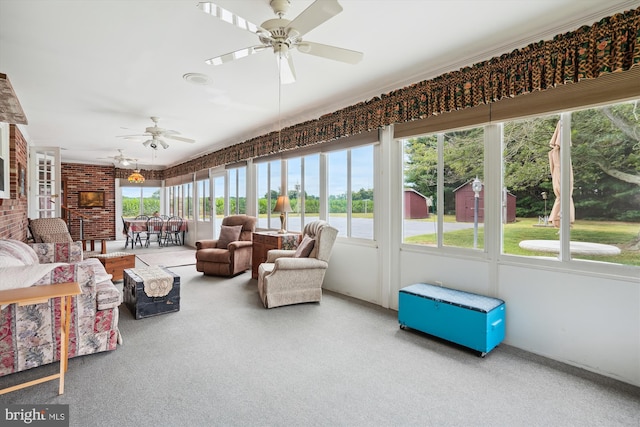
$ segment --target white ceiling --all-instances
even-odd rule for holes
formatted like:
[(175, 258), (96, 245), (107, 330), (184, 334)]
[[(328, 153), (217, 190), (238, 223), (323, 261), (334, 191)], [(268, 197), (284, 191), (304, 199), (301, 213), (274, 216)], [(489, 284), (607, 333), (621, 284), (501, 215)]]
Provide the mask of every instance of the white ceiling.
[[(120, 148), (126, 156), (139, 159), (140, 167), (168, 167), (279, 128), (277, 63), (271, 50), (216, 67), (204, 64), (205, 59), (259, 43), (256, 36), (203, 13), (193, 0), (0, 0), (0, 73), (7, 74), (30, 123), (23, 128), (32, 146), (62, 146), (62, 161), (110, 164)], [(293, 52), (298, 82), (282, 87), (280, 123), (282, 127), (305, 121), (424, 79), (431, 78), (579, 27), (592, 24), (605, 16), (639, 7), (640, 1), (587, 0), (339, 0), (344, 11), (305, 35), (306, 40), (364, 52), (364, 59), (356, 66)], [(149, 116), (160, 116), (160, 126), (197, 140), (195, 144), (169, 140), (170, 148), (154, 151), (138, 141), (125, 140), (116, 136), (142, 132), (152, 124)], [(217, 4), (255, 23), (274, 18), (268, 0), (216, 0)], [(206, 86), (188, 83), (181, 77), (187, 73), (204, 73), (212, 82)], [(309, 0), (294, 0), (285, 18), (292, 19), (313, 2)]]

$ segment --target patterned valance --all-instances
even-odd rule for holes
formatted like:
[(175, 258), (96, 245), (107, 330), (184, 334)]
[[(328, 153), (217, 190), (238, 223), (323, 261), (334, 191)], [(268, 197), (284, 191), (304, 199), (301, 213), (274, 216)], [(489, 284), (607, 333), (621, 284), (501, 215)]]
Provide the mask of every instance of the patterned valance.
[(391, 124), (407, 122), (452, 111), (489, 103), (586, 79), (593, 79), (605, 74), (629, 70), (640, 62), (640, 8), (603, 19), (597, 23), (560, 35), (549, 41), (541, 41), (498, 57), (406, 87), (318, 118), (283, 129), (280, 136), (274, 132), (251, 139), (165, 170), (165, 177), (174, 177), (216, 166), (228, 164), (322, 142), (326, 142), (372, 130)]
[[(161, 170), (147, 170), (141, 169), (140, 172), (145, 178), (145, 180), (160, 180), (164, 179), (165, 171)], [(128, 176), (134, 171), (131, 169), (127, 169), (115, 168), (115, 178), (120, 179), (127, 180)]]

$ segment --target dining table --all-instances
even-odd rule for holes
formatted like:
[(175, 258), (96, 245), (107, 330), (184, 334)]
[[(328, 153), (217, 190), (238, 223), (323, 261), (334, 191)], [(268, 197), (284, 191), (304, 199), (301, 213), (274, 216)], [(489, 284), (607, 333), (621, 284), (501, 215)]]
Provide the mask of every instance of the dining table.
[[(141, 219), (128, 218), (123, 218), (124, 223), (130, 232), (134, 233), (147, 232), (147, 220)], [(179, 230), (182, 234), (182, 243), (184, 246), (185, 234), (188, 231), (188, 222), (183, 219), (182, 223)], [(166, 232), (167, 222), (168, 221), (164, 221), (162, 231), (163, 235)], [(132, 240), (132, 250), (135, 246), (135, 240)]]

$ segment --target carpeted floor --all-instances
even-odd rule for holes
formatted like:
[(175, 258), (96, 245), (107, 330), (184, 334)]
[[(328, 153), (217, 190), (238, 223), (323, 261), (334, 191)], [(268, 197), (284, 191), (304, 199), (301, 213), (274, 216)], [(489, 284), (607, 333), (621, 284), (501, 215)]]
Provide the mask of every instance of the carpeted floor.
[[(58, 397), (56, 380), (0, 396), (0, 404), (70, 404), (70, 426), (509, 426), (638, 426), (640, 422), (640, 388), (540, 357), (503, 344), (481, 359), (468, 350), (419, 333), (398, 328), (397, 312), (325, 291), (322, 302), (264, 309), (259, 300), (256, 283), (248, 272), (229, 279), (204, 276), (192, 266), (171, 268), (181, 276), (180, 311), (135, 321), (124, 304), (120, 308), (120, 328), (124, 341), (115, 351), (70, 359), (64, 395)], [(56, 372), (58, 363), (1, 378), (2, 387)]]
[(171, 251), (168, 249), (164, 250), (160, 250), (155, 252), (149, 252), (141, 253), (136, 255), (138, 259), (147, 265), (162, 265), (166, 267), (173, 267), (191, 265), (195, 265), (196, 261), (195, 256), (195, 250), (187, 250), (185, 249), (177, 251)]

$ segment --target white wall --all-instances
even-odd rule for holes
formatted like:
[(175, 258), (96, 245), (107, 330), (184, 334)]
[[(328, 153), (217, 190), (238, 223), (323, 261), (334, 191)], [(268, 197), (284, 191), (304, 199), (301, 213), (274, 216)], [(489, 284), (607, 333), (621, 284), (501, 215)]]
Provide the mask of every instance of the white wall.
[(376, 246), (350, 243), (342, 239), (338, 239), (334, 245), (330, 261), (330, 267), (326, 273), (323, 288), (379, 305), (383, 305), (379, 283), (377, 250)]
[[(457, 250), (453, 248), (438, 249), (399, 244), (401, 215), (389, 210), (376, 213), (376, 241), (367, 244), (339, 238), (335, 245), (324, 285), (326, 289), (397, 310), (399, 289), (414, 283), (439, 281), (444, 286), (496, 297), (506, 301), (506, 334), (504, 343), (640, 387), (640, 268), (595, 262), (580, 262), (562, 263), (557, 260), (499, 255), (499, 242), (486, 241), (486, 251)], [(401, 188), (401, 171), (393, 170), (398, 148), (387, 133), (381, 133), (381, 152), (386, 154), (378, 157), (376, 168), (376, 189), (390, 192), (379, 196), (391, 206), (400, 206), (393, 188)], [(485, 222), (485, 236), (499, 233), (499, 220)], [(500, 182), (495, 176), (486, 178)]]

